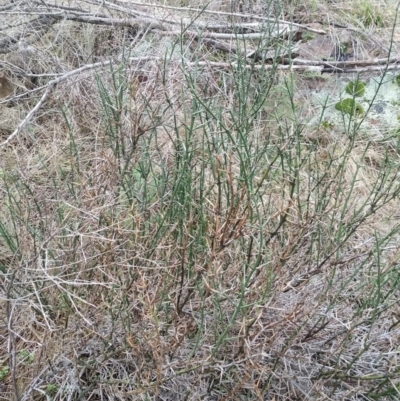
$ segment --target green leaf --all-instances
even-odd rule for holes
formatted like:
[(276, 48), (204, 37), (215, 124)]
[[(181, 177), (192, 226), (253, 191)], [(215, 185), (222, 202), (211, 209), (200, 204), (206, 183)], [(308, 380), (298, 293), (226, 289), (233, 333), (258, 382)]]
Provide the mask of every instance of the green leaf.
[(365, 88), (366, 84), (364, 82), (360, 81), (356, 80), (358, 81), (353, 81), (349, 82), (345, 89), (346, 93), (347, 93), (352, 96), (357, 97), (363, 96), (365, 93)]
[(361, 114), (363, 113), (363, 109), (361, 105), (357, 104), (354, 100), (355, 99), (347, 98), (335, 104), (335, 109), (344, 113), (346, 113), (352, 116), (355, 114)]

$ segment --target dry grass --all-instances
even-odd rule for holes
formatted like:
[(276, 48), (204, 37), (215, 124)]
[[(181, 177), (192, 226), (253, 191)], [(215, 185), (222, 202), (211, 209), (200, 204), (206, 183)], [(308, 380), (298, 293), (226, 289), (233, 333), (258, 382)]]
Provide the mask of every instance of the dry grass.
[[(399, 399), (399, 291), (398, 138), (369, 139), (354, 119), (343, 132), (307, 126), (301, 117), (301, 104), (291, 91), (291, 72), (248, 70), (239, 56), (210, 48), (193, 36), (156, 30), (142, 31), (116, 25), (112, 28), (61, 19), (31, 45), (35, 47), (30, 76), (10, 65), (10, 57), (22, 51), (15, 49), (4, 56), (2, 67), (14, 86), (0, 104), (0, 115), (9, 108), (9, 119), (1, 132), (4, 140), (15, 134), (1, 149), (0, 250), (0, 343), (0, 400), (374, 400)], [(120, 2), (89, 6), (110, 18), (133, 17), (137, 10), (149, 16), (150, 5), (131, 8)], [(313, 2), (316, 14), (322, 9), (332, 17), (347, 15), (348, 3)], [(301, 2), (280, 3), (280, 19), (292, 12), (304, 24)], [(199, 67), (195, 61), (238, 61), (235, 68)], [(153, 15), (174, 21), (179, 32), (178, 10), (160, 8)], [(233, 19), (222, 14), (200, 14), (197, 21), (210, 24)], [(43, 104), (18, 132), (14, 130), (42, 98)], [(50, 81), (85, 66), (82, 70), (49, 86)], [(381, 22), (388, 30), (394, 14), (387, 14)], [(353, 23), (357, 10), (366, 4), (359, 2), (346, 23)], [(380, 15), (380, 4), (373, 4), (374, 15)], [(88, 11), (89, 2), (75, 3)], [(15, 30), (19, 27), (17, 19), (9, 21)], [(257, 40), (249, 40), (245, 46), (257, 46)], [(264, 35), (270, 46), (278, 41)]]

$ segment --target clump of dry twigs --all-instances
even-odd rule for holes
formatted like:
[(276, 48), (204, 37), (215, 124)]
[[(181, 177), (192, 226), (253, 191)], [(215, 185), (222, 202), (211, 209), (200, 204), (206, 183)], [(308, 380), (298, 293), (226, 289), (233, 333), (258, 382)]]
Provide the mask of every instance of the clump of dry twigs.
[[(399, 62), (394, 48), (382, 41), (381, 56), (375, 59), (345, 59), (336, 46), (334, 59), (305, 58), (301, 45), (308, 35), (329, 35), (332, 24), (314, 26), (301, 13), (301, 5), (273, 2), (244, 4), (239, 9), (215, 2), (196, 9), (190, 5), (78, 0), (67, 5), (33, 1), (4, 3), (0, 8), (3, 19), (0, 31), (0, 125), (2, 157), (0, 161), (0, 343), (0, 400), (321, 400), (393, 400), (399, 397), (399, 221), (398, 132), (374, 139), (361, 129), (364, 116), (344, 116), (341, 133), (327, 125), (310, 127), (302, 119), (295, 81), (298, 72), (348, 72), (379, 68), (383, 76)], [(363, 26), (348, 26), (354, 38), (361, 38)], [(393, 22), (377, 19), (378, 7), (370, 24)], [(298, 11), (299, 21), (289, 20), (289, 13)]]

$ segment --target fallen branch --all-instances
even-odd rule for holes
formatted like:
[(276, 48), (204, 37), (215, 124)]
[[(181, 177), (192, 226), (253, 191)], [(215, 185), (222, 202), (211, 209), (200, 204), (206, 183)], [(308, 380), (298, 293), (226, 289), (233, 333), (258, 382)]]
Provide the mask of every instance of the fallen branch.
[(236, 48), (235, 48), (232, 46), (228, 45), (223, 42), (212, 39), (206, 38), (202, 38), (202, 42), (207, 46), (213, 48), (213, 49), (223, 51), (229, 53), (236, 54), (237, 52)]
[(297, 59), (284, 59), (288, 63), (292, 63), (298, 65), (321, 65), (325, 67), (337, 67), (337, 68), (341, 67), (345, 68), (352, 67), (357, 67), (378, 65), (395, 64), (400, 63), (400, 57), (394, 57), (389, 59), (385, 58), (377, 59), (363, 60), (341, 61), (324, 61), (326, 60), (318, 61), (308, 60), (296, 58)]
[[(294, 70), (314, 72), (323, 72), (323, 66), (312, 66), (292, 65), (288, 65), (280, 64), (276, 65), (270, 64), (252, 64), (240, 65), (241, 68), (245, 68), (251, 70), (259, 70), (263, 69), (268, 70)], [(199, 61), (197, 62), (191, 62), (185, 63), (186, 66), (195, 67), (201, 67), (205, 66), (215, 68), (229, 69), (238, 67), (238, 63), (217, 62), (203, 61)]]
[[(258, 70), (264, 69), (267, 70), (273, 70), (303, 71), (321, 73), (361, 73), (373, 71), (381, 71), (386, 70), (390, 71), (399, 69), (399, 65), (397, 63), (386, 66), (378, 65), (374, 65), (357, 68), (343, 68), (328, 66), (321, 64), (316, 64), (312, 65), (306, 64), (298, 64), (294, 63), (295, 59), (294, 59), (292, 64), (253, 64), (241, 65), (242, 68)], [(200, 62), (187, 63), (186, 66), (206, 66), (216, 68), (228, 69), (238, 67), (237, 63), (218, 62), (198, 61)]]
[[(226, 16), (233, 17), (246, 18), (273, 23), (277, 24), (277, 25), (281, 24), (296, 27), (302, 30), (324, 35), (328, 33), (326, 31), (309, 27), (306, 25), (296, 23), (289, 21), (279, 19), (264, 17), (252, 14), (245, 14), (241, 13), (227, 12), (204, 9), (194, 8), (176, 7), (164, 5), (156, 4), (151, 4), (145, 3), (146, 7), (150, 7), (173, 10), (190, 12), (194, 12), (199, 14), (204, 13), (216, 15)], [(131, 1), (129, 3), (132, 5), (136, 5), (143, 6), (143, 3)], [(117, 0), (120, 2), (126, 2), (126, 0)], [(106, 2), (106, 4), (111, 4), (113, 3)]]
[[(266, 35), (264, 32), (252, 33), (225, 33), (207, 32), (203, 32), (199, 33), (191, 30), (181, 31), (183, 30), (171, 30), (162, 33), (165, 35), (174, 36), (174, 35), (179, 36), (183, 33), (192, 37), (206, 38), (217, 39), (238, 40), (257, 39), (262, 39), (266, 37)], [(268, 33), (269, 36), (276, 38), (283, 36), (287, 36), (290, 34), (294, 34), (297, 30), (288, 30), (287, 27), (284, 27)]]
[(341, 69), (336, 67), (334, 68), (324, 68), (322, 72), (329, 73), (362, 73), (376, 71), (381, 71), (379, 72), (398, 70), (400, 65), (394, 64), (391, 65), (385, 66), (372, 66), (356, 68), (349, 68)]

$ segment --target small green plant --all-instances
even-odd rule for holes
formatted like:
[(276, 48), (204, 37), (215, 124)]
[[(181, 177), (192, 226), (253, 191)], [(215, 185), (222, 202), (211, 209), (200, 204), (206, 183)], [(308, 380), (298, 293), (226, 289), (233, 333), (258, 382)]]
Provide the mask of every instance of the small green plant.
[(350, 114), (348, 115), (353, 116), (356, 114), (363, 114), (364, 111), (361, 105), (355, 102), (355, 100), (350, 98), (347, 98), (335, 104), (335, 109), (342, 112), (343, 113)]
[(353, 81), (349, 82), (345, 89), (346, 93), (354, 97), (360, 97), (364, 95), (365, 93), (365, 88), (366, 84), (364, 82), (356, 80), (357, 81)]
[(321, 122), (321, 127), (325, 130), (330, 130), (334, 128), (334, 124), (332, 122), (325, 120)]
[(35, 354), (32, 352), (27, 351), (29, 350), (21, 350), (20, 352), (19, 350), (18, 356), (25, 365), (31, 364), (34, 360)]
[(4, 378), (8, 376), (10, 370), (8, 366), (5, 366), (0, 368), (0, 381), (4, 380)]
[(340, 43), (338, 47), (339, 53), (339, 54), (344, 55), (348, 52), (349, 48), (348, 44), (346, 43)]
[(396, 82), (399, 87), (400, 85), (400, 75), (397, 75), (395, 79), (396, 79)]
[(377, 9), (370, 1), (365, 1), (360, 4), (360, 8), (358, 14), (359, 21), (366, 27), (371, 27), (376, 26), (374, 27), (383, 28), (384, 24), (382, 16)]
[(54, 396), (57, 392), (59, 387), (57, 385), (53, 384), (47, 384), (45, 390), (46, 394), (49, 396)]
[(316, 34), (312, 32), (306, 31), (302, 33), (302, 40), (305, 42), (309, 41), (315, 38), (316, 36)]

